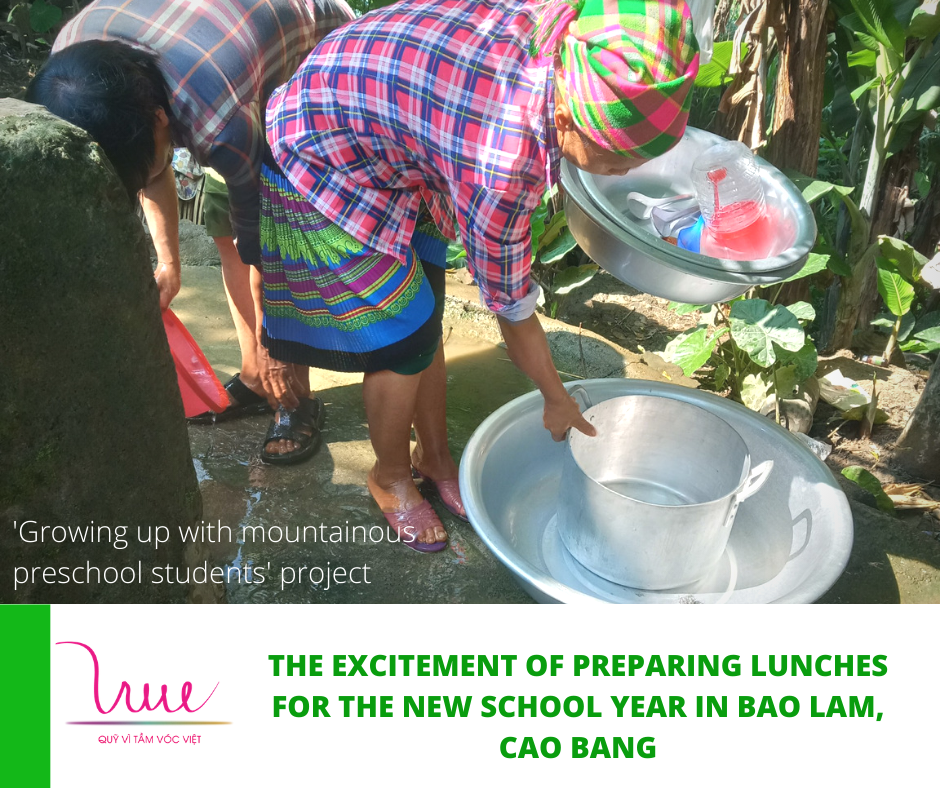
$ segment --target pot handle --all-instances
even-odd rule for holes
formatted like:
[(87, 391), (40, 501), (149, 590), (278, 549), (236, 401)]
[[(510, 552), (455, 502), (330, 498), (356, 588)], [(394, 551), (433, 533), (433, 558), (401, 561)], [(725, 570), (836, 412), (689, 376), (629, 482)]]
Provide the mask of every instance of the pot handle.
[(578, 403), (582, 406), (582, 412), (594, 406), (589, 394), (584, 386), (580, 384), (576, 384), (568, 390), (570, 395), (578, 401), (579, 394), (583, 401)]
[(775, 463), (771, 460), (767, 460), (751, 470), (740, 492), (736, 498), (736, 503), (741, 503), (759, 491), (767, 479)]

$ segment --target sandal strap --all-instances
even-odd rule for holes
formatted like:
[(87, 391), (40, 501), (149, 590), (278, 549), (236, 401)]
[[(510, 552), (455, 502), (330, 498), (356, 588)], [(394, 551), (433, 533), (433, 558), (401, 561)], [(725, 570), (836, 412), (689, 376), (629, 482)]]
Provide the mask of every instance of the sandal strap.
[[(275, 440), (289, 440), (299, 443), (302, 448), (306, 446), (313, 440), (316, 428), (309, 412), (301, 408), (290, 411), (280, 406), (266, 434), (264, 442), (265, 445)], [(304, 432), (305, 428), (311, 432)]]
[(240, 380), (240, 374), (236, 374), (226, 383), (224, 387), (232, 402), (238, 405), (249, 405), (265, 401), (265, 398), (257, 394)]

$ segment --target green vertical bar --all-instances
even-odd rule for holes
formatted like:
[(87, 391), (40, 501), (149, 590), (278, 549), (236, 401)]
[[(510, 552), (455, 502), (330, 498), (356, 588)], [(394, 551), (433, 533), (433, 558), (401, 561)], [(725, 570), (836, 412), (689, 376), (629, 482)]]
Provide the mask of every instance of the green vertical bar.
[(0, 674), (3, 678), (3, 712), (0, 716), (0, 740), (3, 744), (2, 783), (19, 788), (48, 788), (50, 784), (50, 636), (50, 605), (0, 605), (0, 630), (3, 646), (0, 650)]

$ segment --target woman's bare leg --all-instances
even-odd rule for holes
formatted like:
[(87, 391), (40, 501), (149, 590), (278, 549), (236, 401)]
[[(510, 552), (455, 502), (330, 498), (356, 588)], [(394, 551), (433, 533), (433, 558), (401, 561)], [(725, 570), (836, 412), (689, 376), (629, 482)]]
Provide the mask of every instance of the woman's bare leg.
[[(240, 380), (258, 395), (265, 396), (259, 372), (255, 309), (251, 287), (249, 266), (242, 262), (232, 236), (213, 238), (220, 255), (224, 287), (235, 327), (241, 355)], [(292, 388), (299, 399), (309, 398), (311, 394), (309, 379), (309, 366), (292, 365), (294, 374)], [(280, 440), (265, 447), (270, 454), (288, 454), (300, 448), (298, 443), (288, 440)]]
[(258, 395), (265, 395), (259, 372), (257, 342), (255, 331), (255, 311), (250, 282), (250, 273), (249, 266), (242, 262), (232, 236), (213, 238), (220, 254), (223, 282), (237, 336), (241, 357), (240, 380)]
[[(364, 375), (363, 396), (371, 440), (376, 456), (376, 462), (369, 474), (368, 485), (370, 492), (383, 512), (409, 511), (421, 505), (423, 498), (418, 491), (411, 476), (410, 438), (412, 421), (422, 377), (426, 372), (415, 375), (403, 375), (387, 370)], [(417, 535), (418, 542), (433, 543), (447, 541), (447, 534), (441, 525)]]
[(458, 468), (451, 455), (448, 442), (446, 414), (446, 372), (443, 345), (441, 341), (431, 365), (422, 373), (418, 389), (413, 417), (416, 439), (416, 447), (412, 456), (412, 463), (424, 476), (436, 480), (447, 480), (457, 478)]

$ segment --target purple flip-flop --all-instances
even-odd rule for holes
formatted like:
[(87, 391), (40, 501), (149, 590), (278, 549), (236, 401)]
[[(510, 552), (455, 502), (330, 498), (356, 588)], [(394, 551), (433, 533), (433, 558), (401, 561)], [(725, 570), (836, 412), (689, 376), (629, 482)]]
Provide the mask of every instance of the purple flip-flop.
[(438, 552), (444, 549), (447, 545), (447, 541), (428, 544), (417, 541), (418, 536), (430, 528), (444, 527), (428, 500), (423, 500), (419, 506), (408, 511), (390, 512), (382, 512), (385, 519), (398, 536), (403, 544), (416, 551), (425, 553)]

